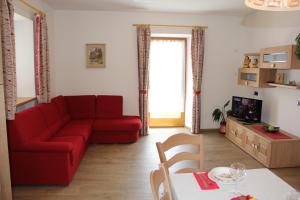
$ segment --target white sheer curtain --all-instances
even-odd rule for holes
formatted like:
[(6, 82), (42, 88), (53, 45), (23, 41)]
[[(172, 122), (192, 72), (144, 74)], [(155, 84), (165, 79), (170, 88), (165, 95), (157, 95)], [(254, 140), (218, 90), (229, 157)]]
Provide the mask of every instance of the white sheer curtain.
[(151, 43), (150, 56), (150, 70), (149, 105), (149, 109), (150, 113), (177, 113), (184, 112), (185, 90), (185, 40), (169, 40), (152, 39)]

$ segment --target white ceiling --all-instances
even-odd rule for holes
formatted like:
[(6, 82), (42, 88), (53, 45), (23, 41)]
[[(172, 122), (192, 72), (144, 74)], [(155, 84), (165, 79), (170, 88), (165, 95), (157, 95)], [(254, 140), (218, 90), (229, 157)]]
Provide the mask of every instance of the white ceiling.
[(188, 13), (204, 13), (236, 15), (245, 15), (252, 11), (244, 5), (244, 0), (43, 0), (48, 4), (55, 9), (62, 10), (99, 10), (122, 11), (135, 11), (158, 12)]

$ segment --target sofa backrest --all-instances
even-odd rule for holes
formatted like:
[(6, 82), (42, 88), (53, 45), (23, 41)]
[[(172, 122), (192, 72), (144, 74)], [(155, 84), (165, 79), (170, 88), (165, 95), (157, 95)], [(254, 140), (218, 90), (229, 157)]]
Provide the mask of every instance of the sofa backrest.
[(120, 96), (100, 95), (98, 97), (97, 95), (96, 108), (96, 118), (121, 118), (123, 115), (123, 98), (124, 97)]
[(60, 129), (65, 125), (65, 123), (61, 118), (55, 103), (52, 102), (52, 103), (39, 104), (41, 105), (39, 106), (44, 118), (51, 135), (54, 135)]
[(83, 95), (81, 96), (66, 96), (64, 97), (66, 102), (69, 113), (72, 119), (94, 119), (95, 117), (96, 100), (96, 96), (92, 95)]
[(60, 116), (62, 121), (64, 122), (62, 123), (67, 123), (71, 118), (69, 112), (68, 114), (68, 110), (64, 96), (58, 96), (56, 97), (51, 99), (51, 102), (55, 104)]
[(9, 122), (9, 139), (10, 147), (12, 150), (16, 150), (21, 149), (27, 144), (31, 142), (44, 141), (48, 140), (51, 135), (51, 133), (47, 127), (47, 125), (43, 115), (40, 108), (40, 105), (38, 105), (18, 113), (16, 113), (15, 118), (15, 120)]

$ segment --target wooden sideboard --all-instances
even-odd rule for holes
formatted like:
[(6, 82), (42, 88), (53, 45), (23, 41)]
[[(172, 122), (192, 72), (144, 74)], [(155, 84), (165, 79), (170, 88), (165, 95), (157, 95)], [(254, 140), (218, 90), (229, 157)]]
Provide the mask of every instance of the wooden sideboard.
[(262, 133), (254, 129), (253, 129), (251, 125), (246, 125), (242, 122), (230, 116), (227, 121), (226, 132), (226, 137), (235, 144), (254, 158), (265, 166), (269, 168), (295, 167), (300, 166), (300, 138), (291, 134), (285, 132), (283, 133), (291, 137), (291, 139), (273, 139)]

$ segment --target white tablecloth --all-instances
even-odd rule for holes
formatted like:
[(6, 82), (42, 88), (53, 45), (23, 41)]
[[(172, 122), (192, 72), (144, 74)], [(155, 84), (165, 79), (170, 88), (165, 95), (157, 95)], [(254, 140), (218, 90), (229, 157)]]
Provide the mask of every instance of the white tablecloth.
[[(249, 194), (253, 196), (258, 200), (286, 200), (288, 193), (295, 190), (281, 179), (277, 176), (267, 169), (253, 169), (251, 170), (247, 170), (247, 176), (243, 181), (239, 183), (237, 189), (245, 195)], [(232, 192), (235, 186), (231, 185), (219, 185), (220, 189), (202, 191), (193, 174), (189, 173), (187, 174), (170, 174), (171, 185), (173, 192), (175, 200), (230, 200), (232, 196)]]

